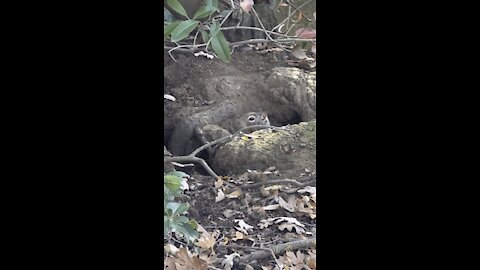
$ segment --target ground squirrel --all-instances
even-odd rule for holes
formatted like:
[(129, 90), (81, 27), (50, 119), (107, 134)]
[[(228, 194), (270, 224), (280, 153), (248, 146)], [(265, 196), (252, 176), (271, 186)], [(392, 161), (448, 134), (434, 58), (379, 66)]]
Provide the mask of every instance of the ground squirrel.
[[(228, 136), (240, 130), (249, 126), (257, 125), (261, 125), (270, 126), (270, 122), (267, 113), (263, 112), (249, 112), (238, 118), (227, 121), (222, 126), (210, 124), (200, 127), (196, 127), (195, 134), (198, 140), (203, 144), (216, 140), (220, 138)], [(213, 154), (215, 145), (214, 148), (206, 148), (210, 156)], [(250, 132), (253, 130), (248, 130), (243, 132), (246, 133)]]

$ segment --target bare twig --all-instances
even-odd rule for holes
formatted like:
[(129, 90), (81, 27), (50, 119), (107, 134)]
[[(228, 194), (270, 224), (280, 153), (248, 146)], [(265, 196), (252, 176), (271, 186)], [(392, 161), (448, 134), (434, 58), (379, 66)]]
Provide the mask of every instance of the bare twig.
[[(315, 39), (307, 39), (291, 38), (288, 38), (284, 39), (276, 39), (272, 40), (262, 39), (252, 39), (230, 43), (230, 47), (234, 46), (246, 44), (261, 43), (282, 42), (313, 42), (317, 40)], [(175, 47), (169, 46), (164, 46), (165, 51), (166, 50), (170, 50), (174, 49), (180, 51), (190, 52), (194, 52), (200, 48), (200, 47), (204, 47), (208, 44), (199, 44), (197, 45), (180, 45)], [(188, 49), (183, 49), (182, 51), (182, 48), (190, 48)]]
[(273, 40), (273, 39), (269, 34), (265, 28), (256, 11), (254, 7), (252, 5), (252, 10), (255, 16), (264, 32), (267, 37), (271, 40)]
[[(232, 26), (228, 27), (222, 27), (221, 30), (231, 30), (242, 29), (251, 30), (260, 31), (264, 32), (264, 31), (263, 29), (257, 27), (241, 26)], [(265, 33), (266, 32), (272, 35), (276, 35), (284, 37), (289, 37), (288, 35), (279, 33), (273, 31), (265, 30)]]
[[(307, 21), (312, 22), (312, 20), (305, 15), (306, 14), (294, 5), (288, 0), (286, 0), (286, 3), (292, 7), (298, 12), (302, 14), (302, 15)], [(302, 6), (303, 8), (303, 5)]]
[[(285, 19), (272, 29), (272, 31), (273, 31), (278, 28), (283, 24), (286, 22), (289, 22), (291, 17), (297, 12), (296, 11), (289, 13), (289, 15)], [(298, 9), (300, 9), (311, 2), (312, 2), (312, 0), (308, 0), (310, 1), (307, 1), (298, 7)], [(287, 28), (289, 27), (287, 23)]]

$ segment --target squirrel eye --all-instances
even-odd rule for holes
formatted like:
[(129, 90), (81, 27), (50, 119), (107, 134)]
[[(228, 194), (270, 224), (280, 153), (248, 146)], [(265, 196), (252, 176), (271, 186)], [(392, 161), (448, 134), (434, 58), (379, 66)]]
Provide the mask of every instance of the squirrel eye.
[(255, 116), (249, 116), (248, 119), (249, 122), (254, 122), (255, 120)]

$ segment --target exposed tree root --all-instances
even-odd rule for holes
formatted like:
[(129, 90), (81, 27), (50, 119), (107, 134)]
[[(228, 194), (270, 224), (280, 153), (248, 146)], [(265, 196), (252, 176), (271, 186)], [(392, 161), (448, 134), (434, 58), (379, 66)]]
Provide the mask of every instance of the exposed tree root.
[[(316, 239), (306, 239), (302, 240), (294, 241), (277, 245), (272, 247), (266, 248), (262, 248), (259, 251), (240, 257), (240, 263), (245, 264), (250, 262), (254, 260), (259, 260), (267, 258), (273, 255), (277, 255), (282, 254), (287, 251), (300, 250), (298, 249), (314, 248), (316, 245)], [(214, 264), (219, 265), (223, 259), (219, 258), (214, 261)], [(246, 249), (252, 247), (240, 247)]]
[(205, 160), (196, 156), (197, 154), (211, 146), (221, 143), (225, 143), (231, 140), (235, 136), (242, 133), (243, 131), (252, 130), (256, 130), (268, 128), (277, 129), (282, 129), (284, 128), (264, 125), (254, 125), (243, 128), (231, 135), (226, 136), (205, 144), (201, 146), (195, 150), (190, 154), (186, 156), (164, 157), (164, 163), (169, 162), (190, 162), (200, 164), (207, 172), (210, 175), (216, 179), (219, 177), (210, 167)]

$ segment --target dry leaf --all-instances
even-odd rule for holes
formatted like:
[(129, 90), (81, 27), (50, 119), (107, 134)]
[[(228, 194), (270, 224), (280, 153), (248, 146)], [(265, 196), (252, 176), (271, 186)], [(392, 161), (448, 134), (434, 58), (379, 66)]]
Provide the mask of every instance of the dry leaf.
[(303, 194), (301, 193), (305, 193), (316, 194), (316, 187), (306, 186), (308, 187), (304, 187), (304, 188), (298, 190), (297, 192)]
[(179, 270), (187, 269), (194, 270), (206, 270), (208, 269), (206, 261), (205, 261), (201, 259), (196, 256), (193, 256), (189, 251), (184, 248), (181, 248), (177, 253), (177, 260), (175, 261), (176, 269)]
[(284, 224), (279, 225), (278, 228), (283, 231), (283, 230), (287, 229), (290, 233), (294, 227), (295, 229), (295, 230), (298, 234), (302, 234), (305, 233), (305, 230), (302, 228), (294, 224), (282, 223)]
[(231, 269), (233, 266), (233, 258), (241, 256), (237, 253), (233, 253), (229, 255), (225, 255), (226, 259), (224, 259), (221, 263), (222, 266), (224, 270), (231, 270)]
[(164, 260), (165, 269), (168, 270), (176, 270), (176, 266), (175, 263), (176, 259), (171, 257), (167, 257), (166, 260)]
[(274, 205), (270, 205), (263, 207), (263, 210), (269, 211), (272, 210), (276, 210), (281, 206), (278, 204), (272, 204)]
[(299, 59), (303, 59), (307, 58), (307, 54), (306, 56), (305, 51), (302, 47), (301, 49), (301, 46), (297, 45), (298, 46), (295, 46), (291, 53), (295, 58)]
[[(279, 198), (279, 202), (278, 200), (280, 206), (290, 212), (294, 212), (295, 210), (296, 200), (294, 196), (291, 196), (290, 195), (288, 203), (284, 201), (282, 197), (277, 197)], [(293, 197), (293, 201), (290, 199)]]
[(254, 241), (247, 236), (242, 233), (243, 232), (236, 231), (235, 233), (235, 237), (231, 239), (233, 240), (231, 241), (244, 240), (249, 240)]
[(223, 186), (224, 182), (224, 180), (220, 178), (217, 178), (217, 182), (216, 180), (214, 184), (215, 189), (219, 189)]
[(169, 254), (174, 255), (178, 252), (178, 248), (175, 246), (171, 244), (166, 244), (164, 247), (164, 249), (165, 253)]
[(234, 228), (242, 232), (246, 235), (248, 235), (248, 230), (253, 231), (253, 229), (254, 227), (246, 223), (242, 220), (234, 220), (234, 222), (238, 223), (238, 226), (240, 227), (236, 227)]
[(216, 197), (215, 200), (216, 203), (222, 201), (224, 198), (225, 200), (225, 195), (221, 189), (220, 190), (219, 189)]
[(256, 225), (260, 227), (260, 229), (268, 228), (267, 227), (271, 225), (272, 225), (275, 219), (276, 218), (268, 218), (270, 219), (264, 219), (259, 221), (261, 222)]
[(242, 194), (242, 190), (239, 189), (227, 195), (226, 196), (226, 197), (231, 199), (240, 197)]
[(223, 213), (223, 214), (226, 218), (230, 218), (234, 216), (237, 212), (234, 211), (230, 209), (226, 209)]
[(312, 39), (316, 38), (316, 31), (315, 29), (307, 28), (300, 28), (296, 30), (296, 35), (298, 38), (305, 39)]
[(304, 225), (297, 220), (298, 219), (287, 217), (277, 217), (279, 218), (275, 218), (275, 223), (278, 224), (278, 228), (283, 231), (283, 230), (287, 229), (290, 233), (294, 227), (297, 234), (301, 234), (305, 233), (305, 225)]
[(198, 241), (194, 244), (201, 248), (207, 250), (211, 250), (213, 253), (213, 247), (215, 244), (215, 238), (199, 224), (197, 230), (198, 231), (202, 233), (202, 236), (197, 240)]
[(247, 264), (245, 266), (245, 270), (254, 270), (254, 269), (251, 265)]
[(254, 4), (254, 1), (252, 0), (241, 0), (240, 2), (240, 6), (244, 11), (248, 13), (252, 8)]

